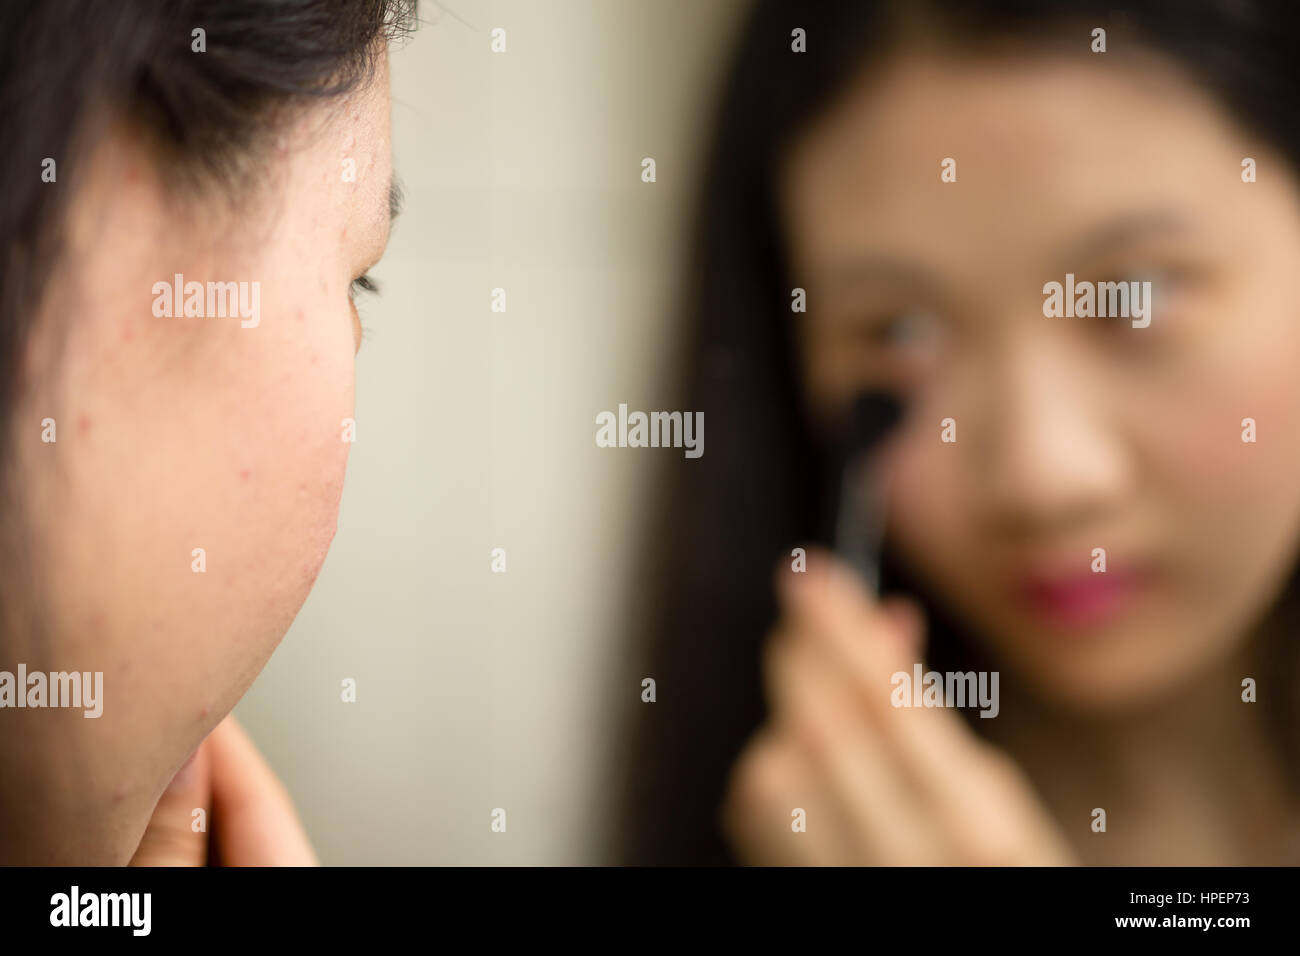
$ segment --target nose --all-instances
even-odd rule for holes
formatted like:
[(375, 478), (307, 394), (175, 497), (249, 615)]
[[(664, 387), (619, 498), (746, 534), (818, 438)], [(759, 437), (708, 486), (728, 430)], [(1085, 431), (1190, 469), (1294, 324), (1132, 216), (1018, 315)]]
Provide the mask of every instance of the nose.
[(1132, 490), (1135, 463), (1123, 429), (1124, 408), (1116, 395), (1108, 393), (1104, 371), (1090, 365), (1072, 337), (1046, 334), (1023, 336), (1005, 345), (991, 363), (973, 443), (981, 496), (991, 523), (1004, 533), (1058, 537), (1074, 529), (1092, 527), (1116, 508)]

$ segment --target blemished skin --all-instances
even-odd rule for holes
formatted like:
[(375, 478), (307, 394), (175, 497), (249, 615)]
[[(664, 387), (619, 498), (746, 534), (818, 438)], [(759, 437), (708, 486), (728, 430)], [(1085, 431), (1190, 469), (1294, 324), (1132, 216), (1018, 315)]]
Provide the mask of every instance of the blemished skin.
[[(890, 707), (890, 674), (924, 658), (924, 624), (905, 606), (877, 604), (835, 570), (830, 555), (809, 555), (810, 580), (782, 585), (786, 611), (767, 656), (775, 717), (740, 758), (725, 816), (738, 850), (752, 862), (1259, 864), (1296, 862), (1300, 818), (1255, 706), (1241, 701), (1244, 677), (1272, 687), (1298, 676), (1265, 672), (1251, 652), (1296, 559), (1300, 535), (1299, 311), (1293, 285), (1300, 254), (1300, 190), (1295, 170), (1271, 147), (1234, 124), (1219, 102), (1162, 59), (913, 50), (895, 55), (878, 73), (862, 76), (801, 138), (787, 159), (781, 198), (797, 284), (807, 288), (808, 314), (796, 315), (806, 393), (817, 416), (829, 415), (863, 387), (892, 387), (908, 395), (909, 416), (881, 454), (889, 486), (888, 539), (906, 565), (953, 609), (1001, 667), (1002, 712), (987, 728), (996, 747), (977, 741), (950, 710)], [(1044, 285), (1070, 272), (1080, 279), (1153, 279), (1152, 324), (1137, 330), (1127, 319), (1043, 316)], [(1078, 589), (1086, 598), (1034, 604), (1022, 589), (1035, 574)], [(1089, 593), (1095, 548), (1102, 548), (1119, 597)], [(808, 834), (790, 834), (791, 807), (809, 809)], [(1242, 182), (1243, 158), (1257, 161), (1258, 182)], [(1092, 832), (1094, 808), (1107, 810), (1108, 831)], [(956, 160), (956, 182), (941, 181), (943, 159)], [(956, 420), (956, 442), (940, 441), (945, 418)], [(1257, 422), (1257, 442), (1242, 441), (1244, 418)]]
[[(16, 480), (30, 521), (37, 581), (48, 598), (42, 646), (18, 641), (19, 658), (33, 668), (104, 672), (104, 705), (99, 720), (59, 710), (6, 711), (4, 751), (5, 766), (26, 774), (25, 820), (9, 821), (24, 843), (7, 848), (13, 857), (42, 863), (121, 864), (132, 859), (169, 781), (246, 691), (288, 629), (312, 587), (333, 539), (349, 450), (342, 423), (353, 416), (354, 364), (361, 331), (349, 284), (379, 260), (389, 239), (391, 162), (388, 66), (384, 55), (371, 79), (354, 93), (300, 109), (278, 129), (268, 157), (237, 197), (218, 187), (184, 199), (166, 190), (149, 145), (120, 126), (96, 144), (70, 206), (67, 249), (50, 282), (25, 364), (31, 385), (17, 408)], [(173, 807), (187, 832), (192, 808), (214, 799), (220, 827), (277, 830), (289, 848), (277, 859), (227, 859), (223, 862), (313, 862), (286, 795), (242, 733), (227, 719), (179, 783), (196, 790)], [(261, 316), (257, 327), (241, 328), (240, 318), (155, 317), (152, 286), (177, 273), (192, 281), (260, 282)], [(40, 421), (57, 420), (57, 442), (40, 442)], [(201, 863), (201, 833), (182, 853)], [(206, 572), (192, 570), (197, 547), (205, 551)], [(355, 182), (345, 177), (345, 159), (355, 160)], [(273, 857), (278, 836), (263, 834)]]

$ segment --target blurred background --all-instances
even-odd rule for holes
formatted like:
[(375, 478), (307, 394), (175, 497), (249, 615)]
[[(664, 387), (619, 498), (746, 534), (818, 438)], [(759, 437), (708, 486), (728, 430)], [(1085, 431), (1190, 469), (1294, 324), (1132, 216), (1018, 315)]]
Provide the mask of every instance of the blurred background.
[[(669, 408), (663, 403), (684, 230), (706, 115), (743, 1), (420, 0), (421, 28), (392, 58), (394, 156), (407, 197), (385, 259), (373, 272), (382, 293), (359, 300), (366, 336), (358, 361), (357, 422), (337, 536), (316, 587), (280, 647), (236, 711), (292, 793), (323, 864), (573, 864), (606, 862), (607, 776), (613, 696), (640, 694), (639, 685), (612, 687), (613, 661), (627, 652), (630, 579), (656, 454), (653, 450), (615, 454), (595, 446), (595, 416), (602, 410)], [(657, 183), (640, 181), (644, 157), (657, 161)], [(507, 833), (491, 832), (493, 809), (506, 809)], [(492, 30), (505, 29), (506, 52), (491, 52)], [(506, 573), (491, 571), (494, 548), (506, 550)], [(341, 701), (342, 681), (356, 680), (356, 703)], [(506, 312), (490, 310), (495, 288), (506, 290)]]

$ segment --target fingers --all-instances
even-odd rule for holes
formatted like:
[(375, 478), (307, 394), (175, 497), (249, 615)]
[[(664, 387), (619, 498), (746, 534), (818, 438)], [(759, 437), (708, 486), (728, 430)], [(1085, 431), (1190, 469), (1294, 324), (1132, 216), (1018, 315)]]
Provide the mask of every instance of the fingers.
[(816, 773), (832, 820), (838, 824), (837, 843), (856, 860), (869, 859), (886, 864), (918, 862), (937, 857), (930, 833), (906, 775), (899, 772), (896, 759), (883, 736), (861, 707), (858, 689), (843, 675), (843, 668), (814, 641), (787, 640), (776, 644), (768, 659), (774, 671), (774, 726), (788, 730)]
[(912, 678), (915, 664), (921, 660), (922, 633), (919, 610), (909, 602), (894, 600), (883, 605), (873, 600), (849, 570), (828, 553), (810, 551), (802, 583), (784, 592), (784, 607), (792, 628), (805, 633), (838, 661), (846, 679), (855, 684), (860, 705), (924, 798), (935, 801), (945, 810), (964, 804), (972, 763), (983, 748), (958, 715), (943, 708), (895, 706), (895, 674), (901, 672)]
[(910, 674), (914, 663), (919, 659), (923, 641), (923, 623), (919, 607), (898, 597), (878, 602), (853, 572), (828, 553), (815, 550), (809, 553), (807, 572), (783, 576), (780, 595), (784, 622), (791, 631), (805, 634), (852, 671), (870, 693), (863, 700), (879, 714), (889, 714), (893, 675), (901, 670)]
[(319, 865), (287, 790), (231, 714), (222, 721), (209, 737), (214, 825), (213, 839), (222, 864), (237, 866), (315, 866)]
[[(732, 831), (747, 840), (746, 849), (766, 862), (841, 862), (847, 850), (851, 862), (883, 864), (962, 864), (1055, 863), (1069, 858), (1058, 829), (1013, 761), (983, 742), (949, 708), (908, 706), (923, 643), (923, 623), (918, 609), (906, 602), (875, 600), (853, 574), (827, 553), (809, 551), (806, 572), (778, 575), (783, 607), (782, 621), (765, 648), (764, 670), (771, 722), (737, 765), (730, 807), (750, 808), (751, 821), (732, 821)], [(809, 814), (807, 839), (791, 841), (787, 832), (789, 807), (815, 806), (818, 817)], [(814, 829), (818, 821), (829, 825), (830, 841)]]
[[(208, 854), (208, 837), (206, 819), (210, 811), (210, 757), (205, 741), (178, 772), (159, 800), (139, 847), (130, 862), (131, 866), (206, 866)], [(200, 819), (204, 821), (202, 828), (196, 831)]]
[[(852, 571), (831, 554), (821, 549), (809, 548), (805, 571), (795, 573), (784, 566), (778, 576), (778, 592), (786, 621), (799, 630), (808, 630), (828, 641), (842, 652), (869, 665), (873, 674), (883, 679), (888, 690), (888, 676), (898, 670), (911, 667), (919, 642), (919, 610), (909, 602), (898, 599), (882, 602), (876, 600)], [(909, 633), (905, 630), (914, 624), (918, 629)]]
[(843, 826), (825, 798), (825, 787), (802, 753), (783, 736), (768, 728), (757, 733), (734, 766), (722, 812), (721, 824), (742, 862), (756, 865), (776, 863), (784, 865), (833, 865), (852, 861), (842, 836)]

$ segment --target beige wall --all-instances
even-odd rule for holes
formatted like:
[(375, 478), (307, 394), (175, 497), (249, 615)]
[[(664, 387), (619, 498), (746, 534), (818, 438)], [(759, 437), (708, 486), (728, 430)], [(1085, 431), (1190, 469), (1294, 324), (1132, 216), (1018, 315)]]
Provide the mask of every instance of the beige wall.
[[(684, 208), (694, 183), (703, 118), (741, 0), (527, 0), (491, 2), (421, 0), (423, 26), (392, 60), (395, 162), (408, 196), (385, 260), (374, 272), (383, 294), (361, 304), (368, 334), (358, 361), (357, 433), (334, 547), (313, 593), (278, 651), (236, 711), (291, 789), (322, 860), (328, 864), (582, 863), (601, 860), (602, 760), (611, 661), (627, 651), (622, 606), (648, 472), (647, 457), (595, 448), (595, 414), (623, 402), (645, 408), (664, 372)], [(508, 572), (490, 573), (490, 551), (506, 548)], [(640, 182), (640, 161), (656, 158), (658, 183)], [(507, 30), (507, 53), (490, 53), (490, 30)], [(488, 310), (494, 287), (507, 289), (507, 313)], [(508, 833), (489, 831), (495, 807), (507, 810)], [(357, 680), (357, 703), (340, 702), (342, 679)]]

